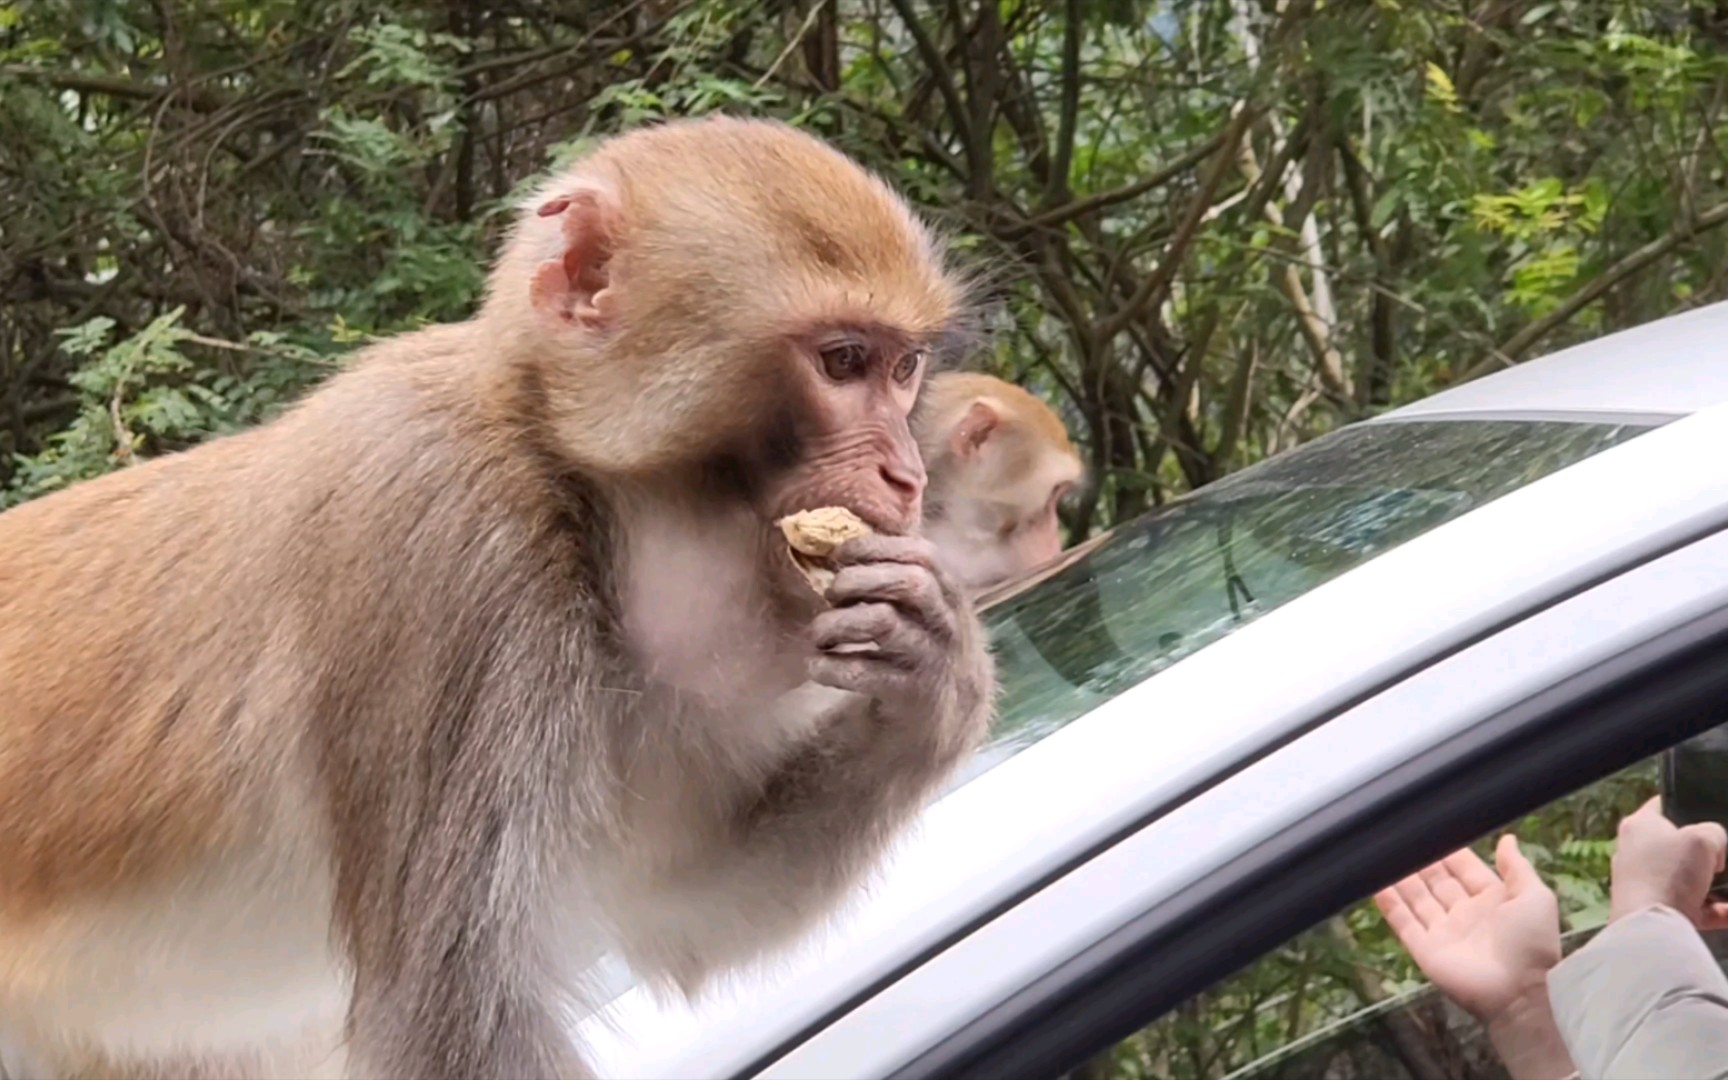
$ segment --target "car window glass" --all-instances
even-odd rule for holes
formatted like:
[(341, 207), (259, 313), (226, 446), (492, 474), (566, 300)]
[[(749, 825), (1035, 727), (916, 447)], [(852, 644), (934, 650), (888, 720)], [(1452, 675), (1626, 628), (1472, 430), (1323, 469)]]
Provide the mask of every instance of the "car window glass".
[[(1308, 931), (1168, 1013), (1070, 1076), (1090, 1080), (1465, 1080), (1507, 1080), (1479, 1024), (1428, 987), (1369, 899), (1364, 900)], [(1609, 862), (1618, 821), (1658, 791), (1658, 758), (1652, 758), (1552, 803), (1509, 826), (1560, 900), (1567, 952), (1584, 945), (1607, 920)], [(1715, 955), (1728, 957), (1728, 942), (1709, 934)], [(1494, 834), (1475, 847), (1490, 862)]]
[(1454, 420), (1390, 423), (1349, 428), (1244, 470), (1099, 538), (1058, 564), (1002, 591), (986, 611), (1003, 689), (999, 717), (989, 743), (956, 780), (961, 784), (1177, 661), (1355, 566), (1521, 486), (1631, 439), (1649, 428), (1623, 424), (1506, 420)]

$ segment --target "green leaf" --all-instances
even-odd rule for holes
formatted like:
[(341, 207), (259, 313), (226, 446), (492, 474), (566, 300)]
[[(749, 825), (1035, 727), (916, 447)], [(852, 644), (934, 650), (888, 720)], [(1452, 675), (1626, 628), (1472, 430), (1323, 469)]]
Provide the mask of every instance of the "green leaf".
[(1429, 95), (1445, 109), (1452, 112), (1460, 112), (1460, 105), (1455, 87), (1449, 75), (1437, 63), (1429, 62), (1425, 64), (1426, 81)]

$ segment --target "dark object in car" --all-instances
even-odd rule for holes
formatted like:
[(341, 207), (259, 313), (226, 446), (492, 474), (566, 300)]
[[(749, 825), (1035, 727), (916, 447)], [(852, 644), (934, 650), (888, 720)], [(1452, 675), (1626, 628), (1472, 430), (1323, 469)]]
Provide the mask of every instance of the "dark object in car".
[[(1681, 826), (1713, 820), (1728, 829), (1728, 727), (1713, 729), (1673, 747), (1662, 755), (1661, 776), (1662, 806), (1665, 816)], [(1728, 900), (1728, 869), (1714, 877), (1710, 899), (1721, 901)]]

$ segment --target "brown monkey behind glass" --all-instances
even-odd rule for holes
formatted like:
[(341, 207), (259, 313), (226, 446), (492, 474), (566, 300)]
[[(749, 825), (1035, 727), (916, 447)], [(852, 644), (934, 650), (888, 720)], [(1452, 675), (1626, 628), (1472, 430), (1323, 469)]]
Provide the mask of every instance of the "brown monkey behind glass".
[(1062, 551), (1058, 504), (1082, 478), (1084, 468), (1060, 418), (1048, 405), (1019, 386), (980, 373), (946, 372), (930, 377), (913, 423), (929, 476), (922, 533), (935, 547), (946, 572), (975, 595), (1055, 558)]
[[(348, 1033), (326, 1070), (395, 1077), (584, 1076), (557, 1010), (574, 975), (612, 942), (639, 973), (691, 991), (710, 973), (786, 942), (839, 900), (984, 730), (995, 685), (977, 621), (914, 532), (925, 475), (907, 424), (930, 346), (955, 320), (959, 296), (922, 227), (886, 188), (833, 150), (777, 124), (715, 119), (643, 130), (605, 144), (530, 200), (476, 319), (386, 341), (274, 424), (79, 485), (0, 515), (0, 1041), (48, 1072), (304, 1075)], [(845, 545), (825, 604), (794, 569), (773, 520), (825, 504), (849, 506), (880, 534)]]

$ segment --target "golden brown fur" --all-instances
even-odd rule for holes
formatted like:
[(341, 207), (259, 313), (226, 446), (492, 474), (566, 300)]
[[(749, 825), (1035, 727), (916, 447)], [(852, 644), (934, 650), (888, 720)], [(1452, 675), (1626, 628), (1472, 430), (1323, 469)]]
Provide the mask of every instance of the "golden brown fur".
[(931, 378), (919, 407), (918, 436), (930, 476), (924, 532), (936, 544), (951, 575), (977, 594), (1054, 558), (1061, 549), (1058, 503), (1082, 478), (1083, 466), (1062, 421), (1048, 405), (1019, 386), (977, 372), (945, 372)]
[[(302, 1075), (343, 1058), (355, 1076), (585, 1076), (557, 1010), (601, 949), (618, 949), (644, 977), (695, 990), (714, 969), (748, 961), (804, 930), (837, 900), (982, 733), (995, 684), (972, 612), (913, 537), (924, 475), (906, 425), (923, 348), (955, 318), (959, 296), (922, 228), (884, 186), (826, 147), (778, 125), (722, 120), (670, 125), (612, 140), (525, 206), (478, 318), (381, 343), (272, 425), (75, 486), (0, 516), (0, 1042), (54, 1075)], [(827, 605), (809, 594), (771, 538), (777, 515), (832, 502), (852, 507), (881, 533), (843, 549)]]
[[(931, 238), (887, 187), (827, 146), (788, 143), (772, 124), (710, 123), (649, 128), (599, 149), (580, 169), (581, 182), (616, 194), (630, 249), (619, 254), (619, 271), (641, 284), (617, 305), (623, 326), (615, 348), (637, 361), (625, 369), (599, 353), (548, 372), (559, 431), (578, 455), (611, 471), (637, 471), (698, 456), (737, 434), (771, 404), (776, 387), (764, 385), (756, 367), (736, 359), (754, 355), (809, 325), (882, 322), (918, 335), (936, 333), (958, 317), (959, 289), (941, 270)], [(555, 226), (530, 216), (508, 243), (490, 288), (483, 318), (498, 327), (525, 327), (533, 267), (560, 243)], [(529, 205), (567, 193), (569, 177), (544, 185)], [(677, 297), (678, 319), (659, 318), (645, 307)], [(694, 161), (707, 182), (698, 189), (686, 183)], [(694, 371), (702, 372), (703, 393), (689, 393)], [(582, 392), (558, 393), (565, 383)]]

